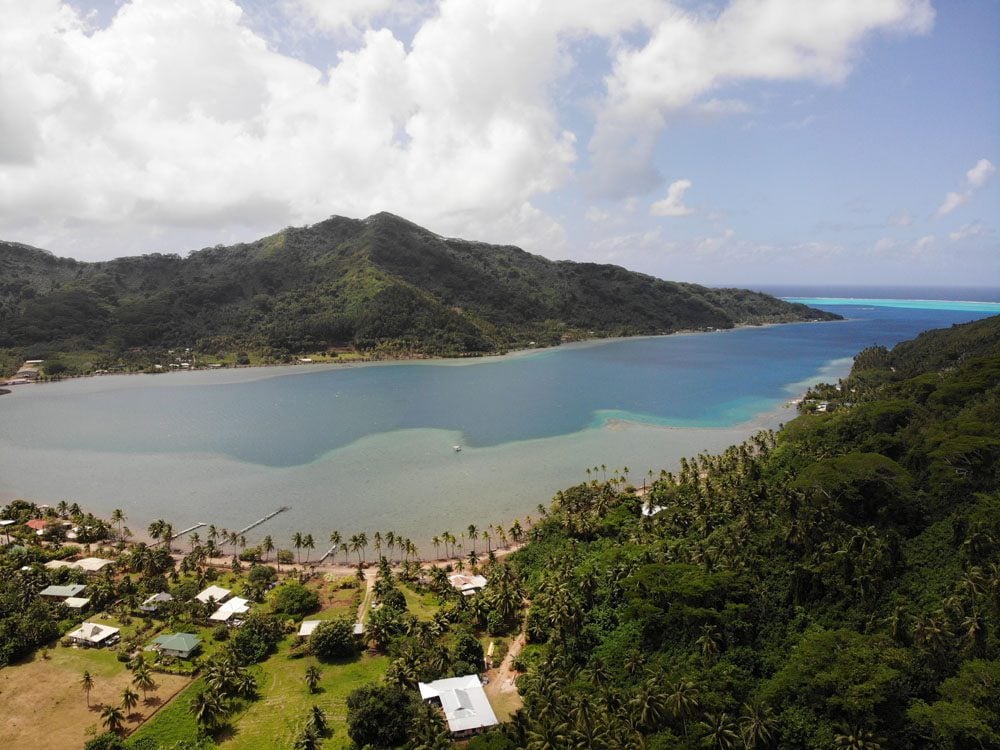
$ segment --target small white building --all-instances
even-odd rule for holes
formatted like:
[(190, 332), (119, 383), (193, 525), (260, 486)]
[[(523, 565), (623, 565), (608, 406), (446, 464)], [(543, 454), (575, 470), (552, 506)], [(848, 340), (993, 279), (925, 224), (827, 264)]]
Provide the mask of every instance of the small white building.
[(460, 677), (439, 680), (429, 683), (418, 683), (421, 699), (433, 702), (441, 706), (452, 735), (460, 737), (469, 736), (499, 723), (486, 695), (478, 675), (467, 675)]
[(69, 597), (63, 601), (63, 605), (71, 609), (82, 610), (89, 606), (90, 598), (74, 597)]
[(195, 598), (199, 601), (206, 603), (213, 601), (218, 604), (225, 601), (229, 596), (231, 591), (215, 585), (212, 585), (207, 588), (198, 594)]
[(456, 588), (464, 596), (469, 596), (485, 588), (487, 580), (484, 576), (478, 575), (452, 574), (448, 579), (452, 586)]
[(139, 609), (145, 612), (155, 612), (158, 608), (160, 604), (173, 601), (172, 595), (166, 592), (160, 592), (152, 595), (142, 602)]
[(239, 597), (233, 597), (218, 608), (218, 610), (210, 616), (210, 620), (221, 622), (228, 622), (234, 615), (243, 614), (249, 611), (249, 601)]
[(84, 622), (79, 629), (69, 633), (67, 637), (74, 643), (87, 647), (103, 647), (117, 643), (120, 637), (120, 632), (119, 628), (104, 625), (97, 623), (90, 623)]
[(301, 638), (309, 638), (319, 625), (325, 621), (317, 620), (304, 620), (300, 625), (297, 635)]
[(83, 570), (88, 573), (98, 573), (108, 566), (113, 566), (116, 561), (95, 557), (86, 557), (75, 562), (75, 567)]

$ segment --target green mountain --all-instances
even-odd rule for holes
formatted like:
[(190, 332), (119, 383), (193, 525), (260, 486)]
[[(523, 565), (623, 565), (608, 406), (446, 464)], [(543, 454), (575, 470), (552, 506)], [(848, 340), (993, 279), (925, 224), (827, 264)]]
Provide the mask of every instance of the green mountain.
[(0, 346), (26, 352), (99, 350), (122, 351), (138, 347), (195, 347), (202, 351), (267, 350), (276, 355), (338, 347), (393, 353), (452, 355), (495, 352), (530, 344), (551, 345), (570, 338), (660, 333), (753, 324), (838, 317), (747, 290), (709, 288), (665, 281), (614, 266), (548, 260), (513, 247), (444, 238), (395, 216), (383, 213), (361, 220), (336, 217), (309, 227), (290, 228), (254, 242), (193, 252), (188, 256), (153, 254), (90, 264), (60, 257), (23, 245), (0, 242)]

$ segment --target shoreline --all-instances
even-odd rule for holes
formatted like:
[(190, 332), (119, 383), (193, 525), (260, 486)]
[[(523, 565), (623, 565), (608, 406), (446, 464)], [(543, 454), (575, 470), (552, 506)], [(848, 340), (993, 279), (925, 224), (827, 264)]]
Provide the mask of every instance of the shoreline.
[[(847, 319), (835, 320), (809, 319), (792, 321), (755, 324), (746, 323), (736, 324), (732, 328), (682, 329), (668, 333), (582, 338), (553, 345), (514, 349), (503, 352), (479, 354), (464, 354), (448, 357), (415, 354), (373, 358), (363, 357), (346, 361), (301, 362), (210, 366), (157, 371), (136, 370), (117, 372), (94, 372), (40, 379), (28, 382), (11, 383), (7, 381), (0, 381), (0, 395), (4, 395), (1, 387), (32, 385), (49, 385), (82, 379), (145, 376), (164, 376), (196, 373), (302, 369), (308, 371), (361, 367), (384, 366), (400, 364), (425, 364), (439, 366), (466, 366), (532, 355), (569, 348), (597, 346), (625, 341), (733, 332), (746, 329), (763, 329), (786, 325), (847, 322)], [(244, 380), (231, 382), (247, 382), (273, 376), (266, 374)], [(309, 356), (305, 354), (294, 356)]]

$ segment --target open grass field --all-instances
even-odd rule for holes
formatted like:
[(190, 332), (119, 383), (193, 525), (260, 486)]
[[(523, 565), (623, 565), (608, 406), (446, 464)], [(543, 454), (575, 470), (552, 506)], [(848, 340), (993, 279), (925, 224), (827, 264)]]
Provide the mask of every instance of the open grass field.
[[(8, 748), (80, 748), (89, 737), (88, 730), (98, 734), (104, 731), (100, 717), (101, 704), (120, 705), (120, 697), (124, 688), (131, 684), (131, 676), (124, 664), (117, 661), (113, 652), (102, 649), (57, 647), (50, 650), (46, 659), (39, 653), (31, 660), (0, 670), (0, 714), (3, 718), (3, 747)], [(156, 673), (157, 690), (149, 693), (150, 703), (139, 702), (126, 726), (131, 730), (190, 682), (190, 678)], [(80, 682), (84, 670), (90, 671), (94, 680), (89, 709)]]
[[(278, 747), (291, 747), (313, 704), (326, 711), (333, 736), (322, 744), (325, 750), (338, 750), (350, 746), (346, 731), (346, 698), (351, 691), (368, 683), (380, 681), (389, 663), (388, 657), (363, 655), (351, 661), (337, 664), (322, 664), (312, 657), (288, 658), (290, 639), (283, 642), (277, 653), (259, 667), (257, 674), (261, 697), (232, 721), (233, 731), (227, 738), (221, 738), (220, 745), (225, 750), (263, 750)], [(317, 694), (310, 694), (303, 677), (309, 665), (317, 665), (323, 674)]]
[(437, 596), (432, 593), (418, 593), (405, 584), (400, 584), (399, 588), (405, 596), (408, 610), (420, 620), (429, 620), (440, 610), (440, 606)]

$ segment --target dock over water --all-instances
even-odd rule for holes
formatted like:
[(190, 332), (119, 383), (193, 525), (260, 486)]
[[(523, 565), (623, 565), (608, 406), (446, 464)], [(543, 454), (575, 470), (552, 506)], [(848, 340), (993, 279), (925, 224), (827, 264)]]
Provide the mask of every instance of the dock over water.
[(290, 506), (282, 506), (254, 522), (236, 532), (237, 534), (241, 535), (262, 524), (268, 520), (281, 513), (290, 509)]

